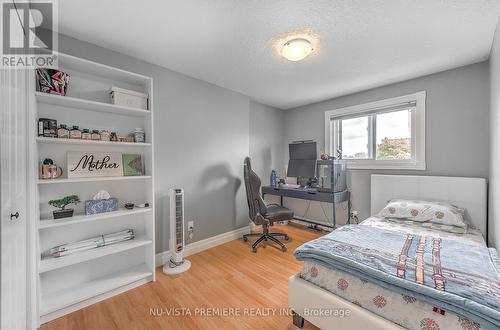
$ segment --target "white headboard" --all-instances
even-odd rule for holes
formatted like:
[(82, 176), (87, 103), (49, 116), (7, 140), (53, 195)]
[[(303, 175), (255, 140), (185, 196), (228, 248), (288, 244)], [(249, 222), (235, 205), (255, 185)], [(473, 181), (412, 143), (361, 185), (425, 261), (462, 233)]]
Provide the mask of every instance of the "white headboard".
[(447, 202), (466, 209), (466, 220), (480, 230), (485, 238), (487, 237), (487, 186), (486, 179), (482, 178), (449, 177), (427, 176), (387, 175), (377, 175), (373, 174), (371, 177), (371, 214), (376, 214), (383, 209), (389, 200), (396, 198), (437, 201)]

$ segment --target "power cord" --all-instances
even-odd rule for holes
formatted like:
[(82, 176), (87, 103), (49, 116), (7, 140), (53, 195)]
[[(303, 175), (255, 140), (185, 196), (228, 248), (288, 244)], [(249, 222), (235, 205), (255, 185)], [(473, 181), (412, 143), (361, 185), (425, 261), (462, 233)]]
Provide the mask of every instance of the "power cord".
[(349, 208), (351, 211), (351, 214), (348, 215), (350, 221), (352, 219), (356, 224), (360, 224), (359, 223), (358, 213), (353, 211), (352, 210), (353, 208), (352, 203), (350, 197), (348, 201)]
[(306, 218), (308, 212), (311, 204), (311, 201), (308, 201), (308, 204), (303, 216), (301, 217)]
[[(331, 223), (333, 227), (333, 219), (331, 222), (328, 216), (326, 210), (325, 212), (324, 206), (322, 202), (320, 202), (320, 205), (326, 219), (329, 224)], [(333, 204), (333, 207), (335, 207), (335, 204)]]

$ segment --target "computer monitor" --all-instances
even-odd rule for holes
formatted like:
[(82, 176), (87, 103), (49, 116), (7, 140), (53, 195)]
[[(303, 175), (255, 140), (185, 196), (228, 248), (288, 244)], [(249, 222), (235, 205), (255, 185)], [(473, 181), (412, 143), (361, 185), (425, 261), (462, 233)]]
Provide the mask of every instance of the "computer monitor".
[(298, 160), (317, 160), (317, 147), (316, 142), (296, 142), (289, 144), (289, 159)]
[(290, 159), (288, 165), (287, 177), (308, 178), (314, 178), (316, 169), (316, 160), (294, 160)]
[(306, 142), (296, 142), (289, 144), (289, 160), (288, 167), (287, 176), (291, 177), (304, 178), (314, 178), (315, 176), (317, 155), (317, 149), (316, 142), (308, 141)]

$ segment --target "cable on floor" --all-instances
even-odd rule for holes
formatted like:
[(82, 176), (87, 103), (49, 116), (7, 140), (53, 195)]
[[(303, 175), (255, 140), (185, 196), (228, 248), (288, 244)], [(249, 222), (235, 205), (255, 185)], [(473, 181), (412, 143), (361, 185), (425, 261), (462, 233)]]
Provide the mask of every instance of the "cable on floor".
[[(324, 208), (324, 206), (322, 202), (320, 202), (320, 205), (326, 219), (329, 224), (331, 223), (333, 227), (333, 219), (331, 222)], [(334, 206), (332, 207), (335, 207), (335, 204), (333, 204)]]

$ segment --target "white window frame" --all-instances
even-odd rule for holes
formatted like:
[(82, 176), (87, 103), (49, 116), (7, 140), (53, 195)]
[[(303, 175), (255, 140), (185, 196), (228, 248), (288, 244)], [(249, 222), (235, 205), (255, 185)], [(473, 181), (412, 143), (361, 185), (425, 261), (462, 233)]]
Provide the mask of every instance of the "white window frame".
[(411, 138), (412, 144), (412, 159), (406, 160), (387, 160), (365, 159), (346, 159), (348, 169), (382, 169), (405, 170), (426, 170), (425, 151), (425, 123), (426, 101), (426, 92), (422, 91), (416, 93), (368, 103), (331, 110), (325, 112), (325, 152), (331, 155), (336, 155), (335, 148), (336, 142), (332, 143), (335, 132), (333, 125), (335, 117), (336, 118), (352, 115), (360, 115), (379, 112), (383, 113), (385, 109), (406, 103), (415, 103), (415, 109), (412, 113)]

